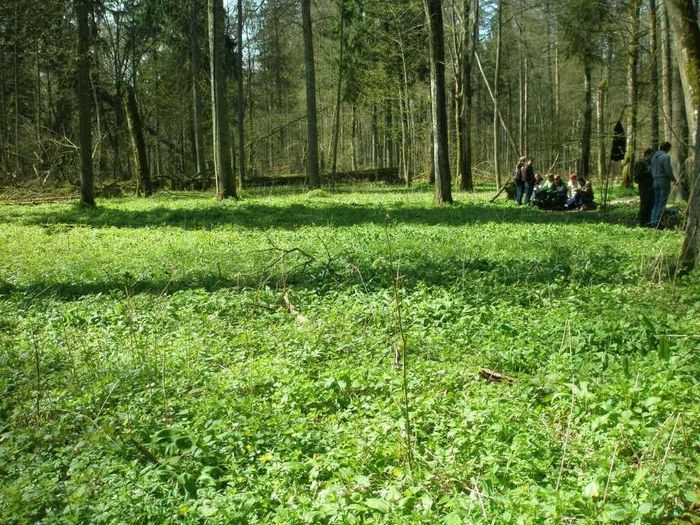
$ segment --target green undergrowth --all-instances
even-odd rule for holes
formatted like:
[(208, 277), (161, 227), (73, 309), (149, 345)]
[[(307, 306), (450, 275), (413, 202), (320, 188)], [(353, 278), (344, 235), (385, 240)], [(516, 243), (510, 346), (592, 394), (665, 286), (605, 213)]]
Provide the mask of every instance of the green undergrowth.
[[(434, 208), (428, 192), (370, 186), (300, 193), (249, 192), (242, 201), (218, 203), (199, 193), (104, 201), (94, 210), (75, 206), (0, 207), (0, 523), (201, 523), (242, 524), (365, 523), (390, 524), (691, 523), (700, 484), (700, 409), (699, 402), (700, 280), (697, 272), (675, 280), (668, 272), (682, 240), (680, 233), (634, 228), (635, 208), (620, 204), (607, 212), (549, 213), (488, 200), (491, 194), (459, 195), (455, 206)], [(411, 435), (406, 434), (401, 375), (404, 336)], [(485, 380), (483, 368), (512, 377), (512, 383)]]

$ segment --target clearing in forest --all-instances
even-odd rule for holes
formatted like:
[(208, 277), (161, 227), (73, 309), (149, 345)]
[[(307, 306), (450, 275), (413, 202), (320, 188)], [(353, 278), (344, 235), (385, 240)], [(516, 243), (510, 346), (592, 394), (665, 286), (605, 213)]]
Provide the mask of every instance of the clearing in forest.
[[(384, 524), (539, 523), (671, 523), (692, 512), (700, 482), (700, 409), (698, 402), (700, 315), (698, 271), (675, 281), (667, 275), (667, 260), (679, 252), (681, 233), (634, 228), (636, 208), (620, 204), (609, 213), (549, 214), (503, 202), (488, 205), (486, 195), (459, 196), (456, 206), (434, 208), (431, 193), (370, 188), (290, 195), (248, 195), (242, 202), (214, 202), (202, 194), (104, 201), (94, 210), (60, 204), (0, 208), (0, 523), (380, 523)], [(511, 379), (498, 381), (485, 368)]]

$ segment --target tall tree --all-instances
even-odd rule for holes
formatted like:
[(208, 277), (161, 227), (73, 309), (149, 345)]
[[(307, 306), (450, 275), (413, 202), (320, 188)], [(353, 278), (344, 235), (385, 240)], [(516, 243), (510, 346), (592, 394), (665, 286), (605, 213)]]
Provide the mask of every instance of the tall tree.
[(90, 0), (76, 0), (75, 5), (78, 32), (77, 39), (77, 49), (78, 55), (76, 81), (76, 93), (78, 101), (79, 123), (79, 137), (81, 174), (80, 179), (80, 200), (83, 205), (95, 206), (94, 193), (94, 181), (92, 153), (91, 103), (90, 82), (90, 40), (88, 19), (90, 7)]
[(492, 130), (493, 136), (493, 158), (495, 177), (497, 189), (500, 190), (502, 184), (499, 157), (500, 153), (499, 128), (499, 94), (501, 57), (503, 12), (505, 1), (499, 0), (497, 8), (497, 17), (496, 42), (494, 82), (493, 93), (493, 101), (494, 105)]
[(658, 63), (658, 35), (657, 0), (649, 0), (648, 10), (650, 34), (649, 47), (649, 54), (650, 58), (649, 65), (649, 76), (650, 88), (649, 92), (651, 144), (652, 148), (657, 149), (660, 142), (659, 137), (659, 103), (658, 90), (659, 86)]
[(223, 199), (232, 197), (236, 199), (236, 191), (231, 161), (231, 139), (228, 121), (228, 106), (226, 93), (225, 66), (226, 57), (224, 31), (224, 12), (222, 0), (208, 0), (209, 41), (210, 55), (210, 67), (212, 106), (214, 165), (217, 181), (217, 198)]
[(629, 188), (632, 184), (632, 171), (635, 160), (638, 118), (638, 70), (640, 39), (639, 30), (640, 0), (630, 0), (630, 39), (627, 51), (627, 106), (628, 113), (626, 154), (623, 161), (622, 180), (622, 185)]
[(201, 98), (199, 92), (198, 84), (200, 69), (200, 56), (199, 37), (201, 17), (201, 0), (192, 0), (190, 16), (190, 32), (191, 78), (190, 83), (191, 87), (192, 107), (193, 146), (195, 161), (196, 176), (201, 188), (206, 190), (208, 185), (208, 178), (206, 173), (203, 147)]
[(245, 106), (244, 82), (243, 71), (243, 27), (244, 23), (243, 16), (243, 0), (238, 0), (237, 5), (237, 45), (236, 68), (237, 94), (237, 119), (238, 141), (238, 157), (239, 179), (242, 186), (246, 183), (245, 129), (244, 131)]
[(441, 0), (424, 0), (424, 6), (430, 37), (430, 74), (433, 144), (433, 155), (435, 170), (435, 202), (439, 204), (452, 203), (451, 186), (451, 175), (449, 165), (448, 136), (448, 124), (446, 104), (445, 77), (445, 62), (443, 17)]
[(668, 6), (671, 22), (677, 42), (678, 59), (688, 111), (688, 121), (693, 131), (695, 151), (694, 182), (689, 199), (688, 214), (685, 236), (680, 255), (680, 266), (685, 269), (691, 269), (696, 265), (700, 243), (700, 187), (698, 183), (700, 170), (700, 143), (697, 139), (699, 122), (698, 115), (700, 111), (700, 28), (698, 24), (698, 13), (697, 8), (693, 0), (668, 0)]
[(311, 188), (318, 188), (320, 184), (318, 153), (318, 138), (315, 70), (313, 40), (311, 9), (311, 0), (303, 0), (301, 1), (306, 79), (307, 130), (308, 149), (307, 152), (307, 168), (308, 186)]

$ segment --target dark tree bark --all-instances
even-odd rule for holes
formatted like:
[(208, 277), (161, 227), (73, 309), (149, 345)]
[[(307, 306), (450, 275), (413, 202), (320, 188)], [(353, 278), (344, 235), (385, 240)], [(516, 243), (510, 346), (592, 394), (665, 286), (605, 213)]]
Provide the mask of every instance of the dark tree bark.
[(317, 114), (315, 86), (315, 71), (312, 28), (311, 9), (311, 0), (302, 0), (302, 15), (306, 80), (307, 127), (308, 152), (307, 159), (307, 166), (308, 186), (311, 188), (318, 188), (320, 184), (318, 153), (318, 143)]
[(142, 120), (139, 110), (134, 87), (130, 85), (127, 88), (127, 120), (133, 153), (134, 169), (137, 180), (143, 188), (144, 192), (147, 197), (153, 195), (153, 187), (150, 175), (147, 151)]
[(89, 28), (88, 22), (89, 10), (89, 0), (76, 0), (75, 6), (76, 10), (78, 33), (78, 41), (77, 46), (78, 56), (76, 82), (76, 92), (79, 109), (79, 135), (80, 157), (80, 203), (94, 207), (94, 180), (92, 154), (91, 103), (90, 85)]
[(474, 58), (475, 48), (478, 37), (479, 0), (463, 0), (463, 24), (465, 28), (462, 46), (462, 52), (458, 86), (459, 90), (457, 103), (459, 116), (457, 125), (459, 174), (460, 174), (460, 189), (464, 191), (473, 191), (473, 179), (471, 167), (472, 161), (471, 154), (472, 144), (471, 127), (473, 103), (472, 69)]
[(344, 28), (345, 24), (344, 7), (344, 1), (342, 0), (340, 2), (339, 27), (339, 51), (338, 74), (336, 90), (336, 102), (334, 118), (333, 140), (332, 151), (331, 176), (330, 175), (331, 183), (334, 183), (337, 170), (337, 157), (340, 123), (340, 113), (342, 88), (344, 57)]
[(198, 81), (200, 69), (200, 61), (199, 34), (201, 19), (201, 3), (197, 0), (192, 0), (192, 7), (190, 19), (191, 77), (192, 115), (193, 137), (193, 141), (196, 172), (196, 177), (199, 182), (201, 189), (206, 190), (208, 187), (208, 178), (206, 173), (203, 146), (202, 127), (202, 119), (201, 100), (198, 85)]
[(214, 164), (217, 181), (217, 195), (218, 199), (236, 198), (236, 191), (230, 151), (231, 138), (228, 121), (228, 106), (226, 92), (225, 72), (224, 13), (222, 0), (209, 0), (208, 5), (211, 90), (212, 94), (212, 112), (213, 130)]
[(441, 0), (424, 0), (424, 5), (430, 36), (430, 67), (433, 141), (433, 156), (435, 168), (435, 202), (439, 204), (452, 203), (451, 186), (451, 175), (449, 165), (448, 136), (448, 123), (446, 105), (445, 80), (445, 62), (443, 20)]

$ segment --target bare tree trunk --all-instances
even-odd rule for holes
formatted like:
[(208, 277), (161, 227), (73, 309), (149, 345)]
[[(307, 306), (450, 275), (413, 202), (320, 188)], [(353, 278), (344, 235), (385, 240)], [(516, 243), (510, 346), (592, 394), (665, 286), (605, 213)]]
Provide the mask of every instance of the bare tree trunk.
[(673, 113), (672, 116), (672, 138), (671, 142), (673, 146), (670, 153), (673, 170), (678, 183), (672, 190), (672, 196), (676, 199), (687, 200), (689, 196), (688, 180), (683, 172), (683, 168), (686, 157), (689, 140), (689, 129), (688, 124), (692, 119), (687, 119), (686, 112), (686, 104), (684, 104), (684, 91), (679, 67), (674, 65), (673, 69), (672, 88)]
[(649, 79), (651, 87), (649, 91), (650, 97), (649, 101), (650, 107), (651, 133), (651, 147), (656, 150), (659, 145), (659, 111), (658, 89), (659, 85), (658, 72), (658, 30), (656, 0), (649, 0), (648, 14), (649, 16), (650, 38), (649, 46), (650, 48)]
[(89, 49), (90, 45), (88, 20), (89, 10), (89, 0), (76, 0), (76, 11), (78, 31), (78, 41), (77, 45), (78, 59), (76, 81), (76, 94), (78, 98), (80, 162), (81, 169), (80, 184), (81, 203), (90, 206), (95, 206), (94, 193), (94, 181), (92, 155), (91, 104), (90, 85), (90, 64)]
[(226, 94), (225, 72), (224, 13), (222, 0), (208, 0), (209, 37), (211, 89), (212, 95), (212, 110), (214, 157), (214, 164), (216, 176), (218, 183), (218, 199), (236, 198), (236, 188), (231, 163), (230, 143), (231, 139), (228, 122), (228, 106)]
[(592, 120), (592, 105), (591, 64), (587, 60), (584, 66), (584, 88), (585, 94), (584, 117), (582, 135), (581, 152), (581, 171), (580, 175), (587, 180), (590, 173), (590, 156), (591, 142)]
[(245, 120), (245, 106), (244, 89), (243, 66), (243, 13), (242, 0), (238, 0), (237, 5), (237, 113), (238, 143), (238, 157), (239, 179), (242, 188), (246, 182), (245, 132), (244, 128)]
[(663, 141), (670, 141), (672, 137), (672, 131), (671, 127), (672, 117), (672, 71), (671, 48), (671, 34), (666, 1), (660, 7), (662, 31), (661, 46), (661, 57), (662, 61), (661, 68), (662, 97), (663, 129), (664, 133), (663, 137)]
[[(668, 0), (668, 11), (678, 40), (679, 62), (683, 66), (680, 70), (680, 75), (683, 81), (684, 91), (687, 98), (686, 106), (690, 107), (690, 116), (689, 120), (694, 126), (692, 134), (697, 138), (699, 125), (698, 112), (700, 108), (700, 29), (697, 22), (698, 18), (698, 12), (693, 0)], [(691, 269), (695, 266), (700, 246), (700, 184), (698, 184), (700, 169), (700, 141), (696, 140), (694, 144), (695, 149), (694, 182), (691, 189), (687, 211), (687, 225), (679, 262), (682, 269)]]
[(336, 104), (334, 118), (333, 143), (332, 146), (332, 163), (330, 179), (332, 184), (335, 181), (337, 170), (337, 158), (340, 123), (340, 112), (342, 91), (342, 87), (344, 59), (344, 27), (345, 23), (344, 8), (344, 0), (340, 0), (339, 27), (339, 49), (338, 76), (336, 90)]
[(598, 148), (597, 162), (598, 168), (598, 175), (601, 181), (606, 177), (606, 169), (607, 151), (605, 137), (605, 110), (607, 85), (607, 81), (604, 78), (598, 85), (596, 110), (597, 122)]
[(136, 178), (144, 190), (146, 196), (152, 195), (153, 191), (148, 162), (147, 150), (143, 130), (143, 125), (138, 106), (134, 87), (130, 85), (127, 88), (127, 122), (130, 134), (133, 153), (134, 169)]
[(460, 189), (473, 192), (474, 188), (471, 166), (472, 162), (472, 143), (471, 126), (473, 107), (473, 100), (472, 71), (478, 34), (479, 0), (463, 0), (464, 4), (463, 13), (463, 23), (466, 28), (464, 41), (462, 47), (463, 56), (462, 57), (461, 84), (463, 103), (462, 102), (463, 116), (459, 123), (461, 127), (459, 134), (462, 140), (458, 146), (460, 150)]
[(308, 185), (311, 188), (318, 188), (320, 185), (319, 164), (318, 159), (318, 141), (316, 95), (315, 90), (315, 71), (312, 26), (311, 11), (311, 0), (302, 0), (301, 4), (302, 8), (304, 48), (306, 76), (307, 129), (308, 149), (307, 167)]
[(431, 93), (433, 141), (433, 155), (436, 173), (435, 178), (435, 200), (437, 204), (452, 203), (451, 186), (451, 175), (449, 165), (448, 134), (448, 123), (446, 107), (445, 82), (445, 62), (444, 41), (442, 7), (441, 0), (424, 0), (424, 6), (430, 34), (430, 49)]
[(372, 119), (371, 136), (372, 164), (375, 169), (383, 167), (381, 153), (380, 155), (379, 138), (378, 113), (376, 104), (372, 104)]
[(192, 0), (192, 7), (190, 21), (191, 72), (192, 120), (193, 118), (193, 140), (196, 172), (196, 176), (202, 190), (208, 189), (208, 179), (205, 166), (202, 131), (201, 102), (198, 85), (198, 80), (200, 68), (200, 52), (198, 36), (199, 34), (201, 6), (198, 0)]
[(626, 153), (622, 165), (622, 187), (631, 187), (632, 183), (632, 172), (635, 161), (637, 130), (638, 96), (638, 83), (637, 79), (639, 56), (639, 17), (641, 0), (633, 0), (631, 6), (631, 12), (630, 25), (632, 37), (628, 46), (627, 67), (627, 107), (629, 111), (627, 134)]
[(498, 123), (499, 119), (499, 93), (502, 39), (502, 28), (503, 12), (505, 0), (499, 0), (498, 9), (497, 31), (496, 38), (496, 52), (495, 63), (494, 84), (493, 93), (494, 97), (493, 124), (493, 158), (497, 190), (501, 189), (502, 184), (500, 166), (500, 152), (499, 129)]

